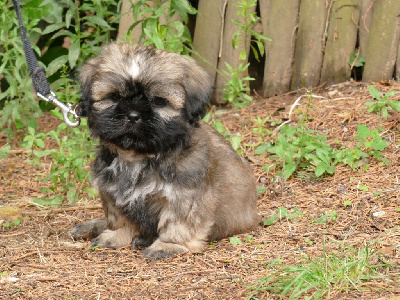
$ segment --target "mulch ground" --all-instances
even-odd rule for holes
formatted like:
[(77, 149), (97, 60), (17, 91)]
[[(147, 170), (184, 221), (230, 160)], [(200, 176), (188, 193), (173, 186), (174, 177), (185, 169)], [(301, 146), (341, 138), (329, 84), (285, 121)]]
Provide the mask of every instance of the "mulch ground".
[[(334, 176), (326, 176), (321, 180), (299, 174), (287, 180), (276, 179), (276, 172), (265, 172), (262, 168), (265, 164), (265, 157), (254, 155), (254, 147), (243, 146), (243, 154), (251, 161), (258, 185), (266, 187), (266, 192), (259, 198), (259, 211), (264, 219), (276, 212), (280, 206), (292, 211), (297, 208), (303, 215), (290, 221), (281, 221), (267, 227), (259, 226), (252, 232), (238, 236), (244, 243), (237, 245), (231, 244), (228, 239), (212, 243), (202, 254), (186, 254), (160, 261), (148, 261), (130, 247), (115, 250), (107, 249), (89, 250), (89, 242), (72, 240), (68, 232), (74, 225), (86, 219), (103, 216), (97, 199), (89, 199), (84, 193), (77, 205), (46, 209), (31, 205), (32, 199), (43, 196), (39, 188), (47, 183), (41, 182), (50, 168), (52, 161), (45, 161), (39, 166), (29, 165), (29, 154), (23, 149), (13, 148), (10, 156), (0, 161), (0, 206), (7, 209), (11, 216), (0, 219), (1, 225), (17, 217), (21, 222), (20, 226), (0, 227), (0, 299), (246, 299), (250, 290), (247, 286), (269, 273), (268, 264), (279, 257), (286, 264), (297, 264), (306, 254), (310, 257), (322, 255), (324, 243), (327, 252), (340, 249), (340, 243), (356, 247), (370, 246), (373, 252), (380, 251), (385, 260), (397, 266), (390, 268), (387, 280), (372, 280), (363, 283), (358, 290), (344, 291), (333, 289), (330, 299), (400, 299), (400, 207), (399, 114), (392, 114), (382, 124), (385, 130), (382, 135), (389, 145), (382, 153), (390, 162), (389, 168), (371, 159), (369, 168), (364, 171), (353, 171), (349, 167), (338, 166)], [(372, 100), (365, 83), (349, 82), (314, 91), (314, 94), (325, 98), (314, 98), (309, 127), (327, 135), (329, 139), (347, 147), (355, 146), (354, 139), (358, 123), (375, 129), (379, 124), (378, 115), (367, 113), (364, 103)], [(244, 145), (257, 143), (259, 137), (251, 130), (257, 127), (255, 120), (257, 115), (263, 117), (272, 116), (271, 121), (287, 120), (291, 106), (306, 90), (298, 91), (268, 99), (256, 99), (248, 108), (216, 115), (233, 134), (241, 134)], [(309, 222), (333, 211), (337, 213), (337, 220), (324, 225)], [(400, 84), (394, 82), (374, 83), (380, 91), (396, 90), (400, 92)], [(56, 126), (58, 121), (46, 115), (40, 120), (48, 127), (50, 123)], [(278, 295), (263, 293), (258, 298), (280, 299)], [(296, 109), (303, 109), (306, 101), (303, 97)], [(250, 233), (254, 237), (248, 242), (244, 241)], [(359, 190), (360, 185), (368, 187), (368, 191)], [(345, 206), (343, 201), (350, 201), (351, 206)], [(394, 98), (400, 101), (400, 93)], [(295, 121), (297, 114), (290, 116)], [(7, 143), (4, 136), (1, 144)]]

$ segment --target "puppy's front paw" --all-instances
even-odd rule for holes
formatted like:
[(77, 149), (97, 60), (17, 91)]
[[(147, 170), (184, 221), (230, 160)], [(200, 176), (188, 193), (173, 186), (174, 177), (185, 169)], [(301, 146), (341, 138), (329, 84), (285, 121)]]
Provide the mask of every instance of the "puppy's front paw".
[(91, 240), (91, 247), (99, 246), (105, 248), (111, 248), (115, 249), (123, 247), (131, 244), (133, 236), (132, 235), (132, 231), (127, 228), (120, 228), (116, 230), (106, 230), (97, 237)]
[(137, 236), (133, 239), (132, 244), (133, 248), (136, 249), (141, 250), (146, 248), (150, 246), (154, 242), (155, 238), (155, 237)]
[(74, 240), (80, 239), (81, 238), (86, 239), (90, 239), (99, 235), (105, 230), (107, 229), (107, 223), (106, 219), (102, 218), (98, 218), (90, 220), (89, 220), (75, 226), (70, 232), (71, 235)]
[(141, 252), (143, 256), (147, 258), (147, 259), (154, 260), (164, 259), (182, 253), (188, 252), (189, 250), (184, 246), (178, 244), (168, 243), (161, 242), (160, 240), (156, 240), (152, 245)]

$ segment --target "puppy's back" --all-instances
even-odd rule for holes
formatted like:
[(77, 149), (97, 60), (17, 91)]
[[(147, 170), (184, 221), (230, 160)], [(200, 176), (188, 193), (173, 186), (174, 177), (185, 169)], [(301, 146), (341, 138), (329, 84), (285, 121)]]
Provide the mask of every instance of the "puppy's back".
[(217, 132), (208, 125), (204, 123), (200, 123), (197, 129), (203, 137), (206, 136), (209, 144), (210, 156), (210, 165), (208, 179), (212, 187), (210, 203), (214, 203), (214, 223), (209, 236), (210, 240), (216, 240), (240, 233), (246, 232), (252, 229), (260, 220), (257, 211), (257, 196), (255, 180), (251, 167), (233, 150), (230, 144)]

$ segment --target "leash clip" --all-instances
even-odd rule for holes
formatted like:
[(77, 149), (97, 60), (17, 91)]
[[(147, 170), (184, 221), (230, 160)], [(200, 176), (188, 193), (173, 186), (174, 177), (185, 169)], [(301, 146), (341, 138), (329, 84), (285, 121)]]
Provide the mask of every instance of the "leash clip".
[[(61, 109), (64, 120), (65, 123), (71, 128), (75, 128), (79, 126), (80, 122), (80, 118), (77, 114), (75, 110), (70, 103), (65, 104), (59, 101), (57, 98), (56, 94), (52, 91), (50, 91), (50, 95), (47, 97), (39, 93), (37, 93), (37, 97), (38, 96), (45, 101), (53, 104), (57, 106)], [(74, 121), (70, 121), (69, 114), (71, 114)]]

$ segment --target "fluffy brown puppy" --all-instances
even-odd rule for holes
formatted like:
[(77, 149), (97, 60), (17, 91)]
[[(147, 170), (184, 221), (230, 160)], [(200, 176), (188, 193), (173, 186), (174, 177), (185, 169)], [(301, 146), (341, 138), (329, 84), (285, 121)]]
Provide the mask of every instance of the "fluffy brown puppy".
[(169, 52), (146, 47), (115, 43), (104, 47), (100, 55), (86, 62), (80, 69), (80, 80), (82, 89), (81, 114), (86, 115), (91, 132), (100, 142), (98, 153), (92, 168), (95, 186), (99, 190), (106, 218), (89, 220), (75, 227), (71, 232), (74, 238), (92, 238), (92, 245), (116, 248), (131, 244), (136, 248), (146, 248), (142, 253), (146, 258), (155, 259), (169, 257), (182, 252), (200, 252), (207, 240), (217, 240), (231, 235), (248, 231), (258, 223), (256, 204), (257, 198), (254, 178), (250, 168), (218, 133), (200, 120), (204, 114), (211, 90), (207, 74), (191, 59)]

